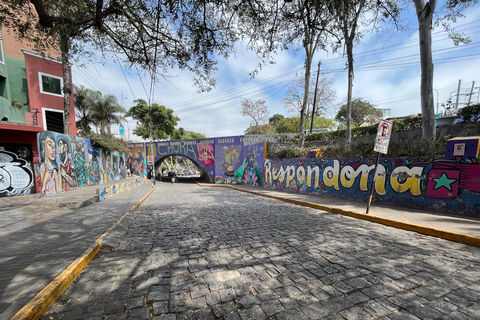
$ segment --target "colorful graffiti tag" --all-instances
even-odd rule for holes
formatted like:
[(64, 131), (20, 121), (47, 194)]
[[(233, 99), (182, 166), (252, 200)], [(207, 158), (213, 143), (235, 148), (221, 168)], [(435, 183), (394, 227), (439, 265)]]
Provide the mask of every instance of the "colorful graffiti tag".
[[(374, 190), (375, 201), (382, 203), (421, 209), (463, 214), (480, 217), (480, 161), (477, 157), (468, 160), (454, 161), (443, 159), (382, 159), (378, 167)], [(268, 188), (310, 193), (322, 194), (334, 197), (366, 201), (373, 176), (374, 165), (374, 159), (315, 159), (266, 159), (265, 164), (265, 183)]]
[(37, 139), (39, 154), (39, 165), (36, 172), (39, 177), (40, 182), (37, 187), (37, 193), (52, 194), (69, 191), (79, 187), (104, 184), (111, 181), (124, 179), (126, 175), (125, 160), (125, 153), (103, 149), (93, 148), (88, 139), (77, 137), (46, 131), (38, 134)]
[(5, 197), (30, 194), (35, 192), (34, 177), (32, 167), (32, 153), (29, 145), (19, 144), (2, 144), (0, 147), (0, 197)]

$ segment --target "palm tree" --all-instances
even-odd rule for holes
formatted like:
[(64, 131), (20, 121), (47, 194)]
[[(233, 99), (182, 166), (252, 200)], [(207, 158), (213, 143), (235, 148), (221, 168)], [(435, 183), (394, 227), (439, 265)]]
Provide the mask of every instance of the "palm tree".
[(84, 85), (78, 86), (74, 85), (74, 103), (76, 111), (76, 115), (77, 119), (80, 119), (76, 122), (77, 128), (78, 128), (85, 133), (92, 131), (90, 125), (93, 125), (95, 123), (93, 117), (94, 110), (95, 106), (101, 98), (101, 92), (92, 90), (83, 86)]
[(100, 134), (104, 135), (106, 134), (111, 135), (110, 123), (120, 124), (124, 117), (118, 114), (124, 114), (126, 111), (118, 102), (117, 98), (112, 95), (106, 95), (105, 97), (101, 97), (94, 105), (92, 117), (96, 126), (100, 129)]

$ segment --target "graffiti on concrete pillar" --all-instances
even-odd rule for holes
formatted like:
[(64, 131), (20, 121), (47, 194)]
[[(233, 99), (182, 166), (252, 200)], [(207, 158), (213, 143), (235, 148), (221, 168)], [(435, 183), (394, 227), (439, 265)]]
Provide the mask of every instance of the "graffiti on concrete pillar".
[(14, 144), (2, 144), (0, 147), (0, 197), (5, 197), (35, 193), (34, 177), (32, 167), (32, 155), (30, 145)]

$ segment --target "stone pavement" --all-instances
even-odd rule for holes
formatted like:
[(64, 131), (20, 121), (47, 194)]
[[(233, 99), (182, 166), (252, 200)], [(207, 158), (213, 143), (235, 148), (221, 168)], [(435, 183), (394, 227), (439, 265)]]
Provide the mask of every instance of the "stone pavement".
[(126, 216), (118, 226), (118, 232), (114, 237), (107, 236), (108, 247), (104, 247), (41, 320), (66, 319), (148, 319), (152, 320), (193, 319), (421, 319), (480, 319), (480, 248), (366, 221), (309, 207), (296, 205), (227, 188), (203, 188), (190, 184), (164, 184), (159, 186), (137, 211)]
[[(439, 236), (445, 238), (445, 233), (458, 234), (458, 237), (453, 236), (448, 240), (458, 241), (469, 244), (480, 246), (480, 218), (449, 214), (431, 211), (418, 210), (410, 208), (405, 208), (372, 203), (368, 216), (365, 215), (367, 204), (366, 202), (355, 201), (308, 194), (303, 194), (292, 192), (284, 192), (263, 188), (253, 187), (246, 185), (232, 185), (230, 188), (236, 189), (286, 201), (300, 202), (305, 205), (317, 205), (324, 208), (329, 211), (346, 214), (357, 213), (355, 217), (381, 223), (386, 223), (389, 225), (405, 223), (404, 228), (408, 230), (423, 231), (430, 235)], [(208, 186), (206, 183), (202, 186)], [(373, 217), (380, 219), (371, 219)], [(433, 232), (437, 230), (441, 232)]]
[(126, 212), (151, 190), (151, 184), (145, 183), (136, 188), (109, 199), (96, 203), (98, 197), (96, 193), (97, 186), (86, 187), (69, 192), (46, 197), (35, 195), (10, 198), (0, 198), (0, 206), (2, 207), (0, 223), (0, 241), (1, 245), (0, 260), (0, 319), (8, 319), (12, 316), (38, 293), (42, 289), (64, 270), (78, 257), (100, 236)]

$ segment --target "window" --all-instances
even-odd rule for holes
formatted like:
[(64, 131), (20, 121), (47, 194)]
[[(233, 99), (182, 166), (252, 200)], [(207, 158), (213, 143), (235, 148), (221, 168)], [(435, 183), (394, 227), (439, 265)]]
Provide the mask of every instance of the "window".
[(43, 111), (44, 126), (44, 130), (56, 132), (63, 133), (64, 129), (64, 114), (62, 111), (56, 110), (49, 110), (44, 108), (42, 111)]
[(40, 91), (41, 93), (54, 95), (57, 96), (61, 96), (63, 97), (62, 91), (63, 83), (63, 79), (59, 77), (42, 73), (39, 73)]

